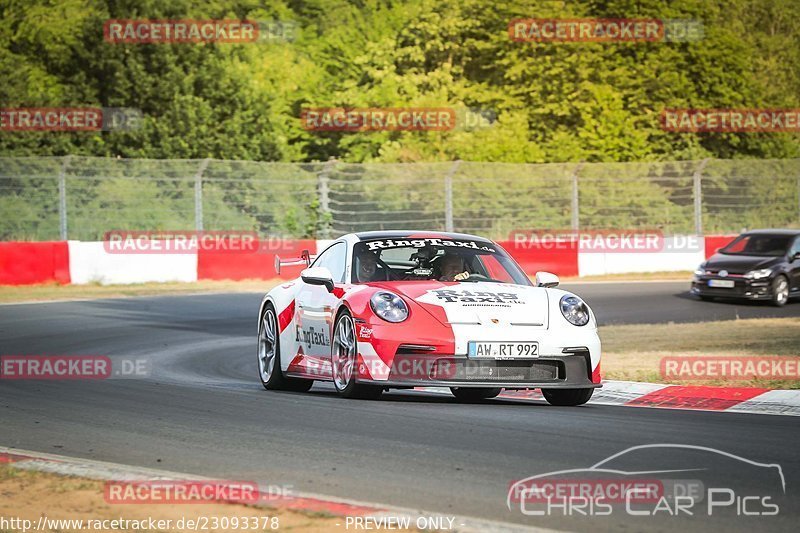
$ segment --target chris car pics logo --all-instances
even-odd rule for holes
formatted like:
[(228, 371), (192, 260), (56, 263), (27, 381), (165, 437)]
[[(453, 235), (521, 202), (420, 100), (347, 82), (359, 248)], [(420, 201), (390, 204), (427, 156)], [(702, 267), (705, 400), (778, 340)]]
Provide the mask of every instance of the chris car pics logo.
[(787, 503), (786, 482), (781, 465), (760, 462), (721, 450), (701, 446), (677, 444), (650, 444), (630, 447), (586, 468), (576, 468), (537, 474), (511, 483), (506, 502), (509, 509), (531, 517), (554, 516), (587, 516), (600, 517), (618, 514), (640, 517), (681, 517), (702, 520), (711, 517), (776, 516)]

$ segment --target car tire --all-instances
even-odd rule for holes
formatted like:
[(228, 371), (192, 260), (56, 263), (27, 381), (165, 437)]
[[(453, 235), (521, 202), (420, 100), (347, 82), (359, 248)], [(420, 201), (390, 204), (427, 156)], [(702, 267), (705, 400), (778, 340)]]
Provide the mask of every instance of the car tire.
[(585, 388), (583, 389), (542, 389), (543, 396), (548, 403), (555, 406), (576, 406), (586, 404), (592, 396), (594, 388)]
[(772, 292), (771, 301), (772, 305), (779, 307), (783, 306), (787, 303), (789, 296), (789, 283), (787, 278), (782, 275), (778, 275), (772, 282), (771, 286)]
[(277, 326), (278, 322), (274, 307), (270, 304), (266, 304), (259, 323), (257, 356), (258, 360), (259, 379), (266, 390), (282, 390), (298, 392), (306, 392), (312, 387), (314, 380), (284, 377), (281, 367), (280, 346), (280, 337)]
[(475, 388), (451, 387), (450, 389), (452, 394), (456, 397), (456, 399), (462, 402), (476, 402), (488, 399), (494, 398), (499, 395), (502, 390), (501, 388)]
[(356, 381), (357, 369), (357, 341), (355, 335), (355, 324), (349, 312), (344, 310), (337, 318), (331, 345), (331, 369), (334, 386), (340, 396), (346, 398), (369, 399), (378, 399), (383, 391), (383, 387), (379, 386), (360, 384)]

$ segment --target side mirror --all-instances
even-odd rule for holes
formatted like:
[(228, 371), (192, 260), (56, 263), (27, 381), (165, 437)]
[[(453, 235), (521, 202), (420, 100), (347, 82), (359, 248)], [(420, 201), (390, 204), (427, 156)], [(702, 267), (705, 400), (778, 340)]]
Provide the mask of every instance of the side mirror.
[(795, 252), (795, 254), (791, 257), (791, 261), (794, 261), (800, 259), (800, 252)]
[(327, 267), (314, 267), (312, 268), (308, 268), (302, 271), (301, 276), (302, 281), (310, 285), (320, 285), (325, 286), (329, 293), (334, 290), (334, 284), (331, 273)]
[(558, 286), (560, 282), (559, 278), (554, 274), (547, 272), (537, 272), (535, 278), (535, 283), (537, 287), (553, 288)]

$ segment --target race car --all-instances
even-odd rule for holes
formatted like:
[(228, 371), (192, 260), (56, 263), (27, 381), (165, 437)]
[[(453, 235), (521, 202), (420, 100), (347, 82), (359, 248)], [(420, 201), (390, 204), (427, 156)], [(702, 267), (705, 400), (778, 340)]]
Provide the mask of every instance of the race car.
[(449, 387), (454, 396), (461, 401), (479, 401), (497, 396), (504, 389), (541, 389), (545, 399), (552, 405), (573, 406), (586, 403), (601, 384), (600, 367), (601, 345), (593, 312), (579, 296), (560, 289), (557, 275), (538, 271), (534, 284), (504, 249), (491, 240), (467, 234), (413, 231), (375, 231), (343, 235), (313, 258), (305, 251), (299, 259), (276, 260), (276, 270), (291, 263), (306, 266), (299, 278), (274, 287), (262, 300), (258, 317), (258, 369), (261, 382), (267, 390), (307, 391), (315, 381), (330, 381), (341, 397), (376, 399), (386, 390), (420, 387)]

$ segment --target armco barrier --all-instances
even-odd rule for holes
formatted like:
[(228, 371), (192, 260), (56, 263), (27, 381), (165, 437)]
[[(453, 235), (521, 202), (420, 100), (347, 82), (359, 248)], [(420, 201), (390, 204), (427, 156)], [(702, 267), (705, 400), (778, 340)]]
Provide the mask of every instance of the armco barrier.
[(197, 280), (233, 280), (256, 279), (273, 279), (277, 277), (285, 279), (292, 279), (298, 277), (302, 267), (284, 267), (279, 277), (274, 268), (275, 255), (285, 258), (299, 257), (303, 250), (308, 250), (313, 255), (317, 250), (317, 240), (279, 240), (277, 241), (265, 241), (257, 252), (237, 253), (200, 249), (197, 255)]
[(7, 285), (22, 285), (55, 282), (65, 284), (70, 283), (70, 260), (68, 247), (66, 242), (0, 242), (0, 284)]

